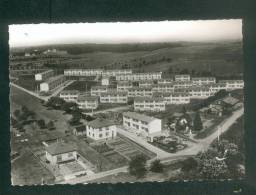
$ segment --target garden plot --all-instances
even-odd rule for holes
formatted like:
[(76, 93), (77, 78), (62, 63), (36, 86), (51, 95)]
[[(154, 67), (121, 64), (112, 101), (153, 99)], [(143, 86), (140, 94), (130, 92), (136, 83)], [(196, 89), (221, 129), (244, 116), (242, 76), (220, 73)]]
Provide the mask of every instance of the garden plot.
[(154, 157), (155, 155), (155, 154), (145, 149), (133, 142), (128, 140), (129, 139), (124, 139), (121, 137), (117, 137), (116, 139), (108, 141), (107, 144), (117, 152), (121, 154), (126, 158), (130, 160), (132, 158), (135, 156), (139, 155), (143, 155), (147, 158), (145, 159), (150, 159)]

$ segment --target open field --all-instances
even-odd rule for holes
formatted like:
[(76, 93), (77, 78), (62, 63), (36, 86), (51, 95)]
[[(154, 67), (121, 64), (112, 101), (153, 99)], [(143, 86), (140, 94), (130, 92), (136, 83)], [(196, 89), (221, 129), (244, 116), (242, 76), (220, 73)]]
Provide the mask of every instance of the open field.
[(131, 68), (137, 71), (161, 71), (165, 73), (164, 75), (169, 76), (176, 72), (185, 69), (196, 75), (203, 71), (209, 71), (213, 74), (218, 75), (228, 75), (243, 73), (242, 42), (240, 41), (232, 42), (207, 42), (203, 43), (191, 42), (166, 43), (138, 44), (111, 44), (99, 45), (95, 44), (71, 45), (61, 45), (59, 48), (67, 51), (72, 50), (76, 52), (70, 52), (77, 55), (67, 54), (67, 58), (60, 57), (61, 61), (55, 65), (59, 68), (63, 67), (78, 68)]
[(90, 92), (91, 86), (99, 85), (98, 82), (94, 81), (74, 81), (71, 85), (67, 86), (64, 90), (77, 90), (83, 92)]
[(163, 173), (156, 173), (149, 171), (148, 172), (145, 176), (144, 178), (138, 179), (128, 173), (120, 173), (104, 177), (103, 177), (99, 179), (89, 181), (89, 183), (110, 183), (135, 182), (133, 181), (140, 182), (151, 182), (158, 181), (156, 182), (163, 181), (167, 181), (172, 178), (174, 181), (176, 175), (179, 174), (179, 169), (180, 169), (182, 165), (181, 160), (180, 160), (167, 164), (165, 164), (164, 167)]
[(69, 115), (63, 115), (63, 111), (53, 110), (48, 110), (46, 106), (45, 108), (41, 103), (39, 99), (35, 97), (30, 95), (23, 91), (14, 87), (11, 87), (10, 92), (10, 105), (11, 103), (10, 110), (12, 114), (16, 109), (20, 109), (22, 107), (20, 106), (25, 106), (30, 110), (35, 111), (38, 119), (43, 119), (47, 122), (52, 120), (55, 124), (56, 130), (63, 132), (70, 129), (68, 122), (68, 121), (70, 117)]
[(42, 178), (45, 183), (53, 183), (54, 181), (54, 177), (51, 173), (50, 171), (49, 171), (41, 165), (39, 161), (34, 157), (32, 153), (28, 151), (29, 152), (26, 152), (19, 158), (12, 163), (12, 171), (11, 169), (12, 175), (12, 180), (14, 185), (30, 185), (41, 184), (42, 182)]
[(236, 144), (238, 146), (238, 150), (240, 150), (243, 154), (245, 151), (244, 134), (244, 115), (238, 119), (225, 133), (220, 136), (220, 139), (224, 139), (227, 140), (232, 143)]

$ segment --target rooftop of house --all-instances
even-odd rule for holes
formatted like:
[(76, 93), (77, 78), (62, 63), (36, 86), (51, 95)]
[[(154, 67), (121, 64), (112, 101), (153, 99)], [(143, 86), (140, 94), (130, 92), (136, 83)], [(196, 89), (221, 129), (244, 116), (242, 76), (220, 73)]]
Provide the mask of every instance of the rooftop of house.
[(143, 101), (152, 102), (154, 101), (159, 102), (164, 102), (164, 98), (160, 97), (155, 97), (157, 96), (153, 97), (136, 97), (134, 98), (134, 102), (145, 102)]
[(45, 82), (45, 83), (49, 83), (57, 80), (61, 78), (64, 78), (66, 76), (62, 75), (56, 75), (58, 76), (51, 77), (46, 81)]
[(190, 75), (188, 74), (179, 74), (175, 75), (175, 77), (190, 77)]
[(98, 89), (108, 89), (109, 87), (108, 86), (100, 85), (95, 85), (97, 86), (93, 86), (92, 85), (91, 90)]
[(59, 93), (61, 94), (74, 94), (74, 93), (78, 94), (81, 93), (77, 90), (64, 90)]
[(154, 95), (152, 96), (157, 97), (171, 97), (169, 96), (176, 97), (184, 96), (182, 97), (186, 96), (190, 96), (188, 92), (156, 92), (152, 94)]
[(113, 95), (113, 96), (122, 95), (122, 96), (127, 95), (127, 92), (122, 91), (110, 90), (107, 92), (101, 93), (100, 96), (104, 96)]
[(124, 111), (123, 116), (135, 119), (146, 122), (148, 122), (148, 123), (157, 119), (157, 120), (161, 120), (153, 117), (138, 113), (134, 112), (125, 112)]
[(87, 125), (97, 129), (98, 128), (107, 127), (115, 125), (114, 121), (111, 121), (106, 119), (100, 118), (96, 118), (96, 119), (87, 123)]
[(244, 83), (244, 81), (243, 80), (239, 80), (235, 79), (237, 80), (219, 80), (219, 83)]
[(223, 102), (227, 104), (234, 105), (239, 102), (239, 100), (231, 96), (226, 96), (228, 97), (223, 98), (222, 101)]
[(98, 97), (94, 96), (83, 95), (79, 95), (77, 99), (78, 103), (80, 101), (97, 101), (98, 99)]
[(201, 80), (212, 80), (213, 81), (217, 79), (214, 77), (194, 77), (193, 76), (192, 81)]
[(53, 72), (53, 70), (49, 69), (51, 70), (46, 70), (42, 72), (36, 74), (45, 74), (51, 72)]
[(55, 143), (54, 143), (46, 147), (46, 151), (52, 155), (64, 154), (65, 153), (76, 151), (76, 147), (72, 145), (62, 142), (57, 142)]

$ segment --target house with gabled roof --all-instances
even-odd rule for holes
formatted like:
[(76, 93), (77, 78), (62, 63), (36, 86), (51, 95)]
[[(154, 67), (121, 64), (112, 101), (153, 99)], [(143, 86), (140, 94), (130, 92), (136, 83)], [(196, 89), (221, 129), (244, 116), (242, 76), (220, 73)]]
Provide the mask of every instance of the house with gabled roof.
[(116, 125), (113, 121), (101, 118), (98, 118), (94, 120), (87, 123), (86, 126), (86, 133), (87, 137), (88, 137), (94, 140), (112, 139), (116, 137), (117, 132), (116, 129)]
[(62, 142), (57, 142), (46, 146), (45, 151), (47, 152), (45, 153), (46, 159), (51, 163), (49, 164), (55, 165), (64, 163), (72, 161), (75, 161), (77, 158), (77, 150), (75, 146)]
[(123, 126), (129, 128), (136, 129), (134, 130), (140, 131), (147, 134), (148, 136), (151, 134), (153, 134), (161, 132), (161, 119), (156, 118), (142, 114), (134, 112), (127, 112), (123, 113)]

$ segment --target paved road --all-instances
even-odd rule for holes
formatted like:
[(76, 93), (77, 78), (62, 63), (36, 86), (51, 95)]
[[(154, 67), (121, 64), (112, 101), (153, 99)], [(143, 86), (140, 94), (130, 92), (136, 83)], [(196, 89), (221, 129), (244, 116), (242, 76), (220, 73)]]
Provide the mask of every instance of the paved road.
[(22, 87), (11, 82), (10, 81), (10, 85), (19, 89), (37, 98), (45, 101), (47, 100), (46, 97), (40, 96), (36, 93), (32, 91), (26, 89)]
[(124, 105), (126, 106), (123, 106), (112, 108), (107, 109), (103, 110), (102, 110), (91, 112), (84, 113), (84, 114), (89, 115), (97, 114), (100, 113), (104, 113), (117, 111), (126, 110), (130, 108), (132, 106), (128, 105)]
[[(157, 155), (157, 159), (161, 160), (162, 163), (167, 163), (176, 160), (185, 159), (185, 158), (193, 156), (197, 154), (198, 152), (207, 150), (211, 143), (218, 137), (218, 132), (216, 128), (216, 131), (207, 137), (203, 139), (198, 139), (198, 143), (194, 143), (193, 146), (183, 150), (179, 151), (176, 153), (168, 153), (161, 150), (160, 149), (153, 146), (135, 135), (132, 134), (118, 127), (117, 131), (121, 134), (126, 136), (141, 145), (156, 153)], [(85, 183), (88, 181), (98, 179), (104, 177), (122, 172), (127, 172), (127, 166), (112, 170), (94, 174), (95, 175), (86, 176), (62, 182), (63, 184), (65, 183), (72, 184), (81, 183)], [(221, 130), (220, 134), (226, 132), (229, 128), (238, 118), (242, 116), (244, 112), (244, 108), (240, 108), (240, 109), (236, 111), (227, 119), (220, 124)], [(156, 158), (149, 160), (147, 163), (149, 164), (149, 163)]]
[(141, 145), (146, 148), (152, 152), (154, 152), (157, 156), (158, 159), (169, 157), (170, 153), (164, 151), (150, 144), (141, 138), (136, 135), (137, 134), (131, 133), (128, 131), (121, 129), (123, 128), (117, 127), (117, 132), (134, 141), (140, 145)]
[(66, 84), (56, 89), (51, 95), (47, 96), (41, 96), (34, 92), (26, 89), (14, 83), (10, 82), (10, 85), (15, 87), (35, 97), (42, 100), (46, 101), (50, 98), (57, 95), (59, 93), (66, 87), (74, 82), (73, 80), (71, 81), (70, 81), (66, 83), (64, 83)]
[(111, 170), (98, 173), (97, 173), (93, 175), (88, 175), (72, 179), (65, 181), (60, 182), (60, 184), (70, 184), (85, 183), (89, 181), (97, 179), (111, 175), (117, 174), (123, 172), (127, 172), (128, 170), (128, 166), (125, 166), (123, 167)]

